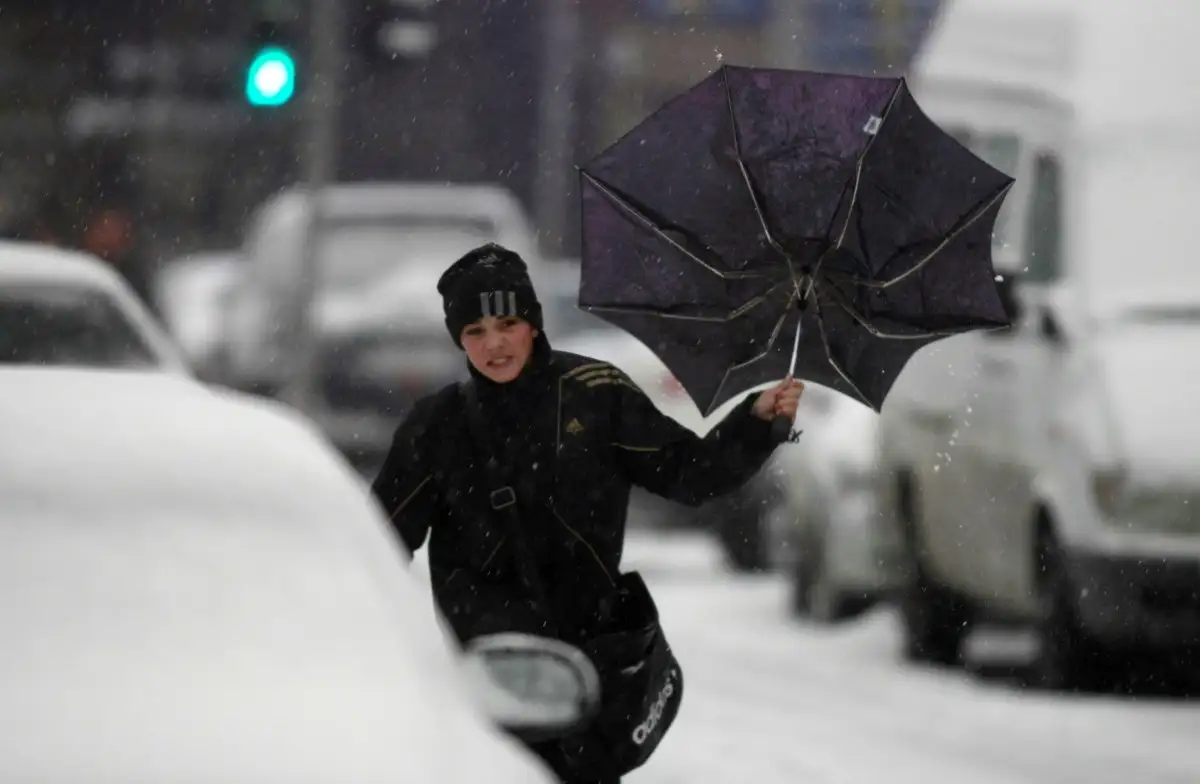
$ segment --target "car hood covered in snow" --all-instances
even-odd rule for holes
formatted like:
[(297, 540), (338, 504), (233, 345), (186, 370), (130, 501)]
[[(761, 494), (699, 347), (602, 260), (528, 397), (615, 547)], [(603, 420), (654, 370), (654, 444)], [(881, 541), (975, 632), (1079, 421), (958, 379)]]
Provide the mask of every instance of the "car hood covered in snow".
[(0, 421), (6, 436), (0, 449), (0, 532), (0, 622), (6, 638), (0, 653), (0, 752), (7, 781), (328, 782), (336, 781), (547, 782), (538, 764), (497, 733), (472, 706), (442, 631), (362, 484), (304, 423), (278, 410), (162, 375), (33, 370), (5, 372), (0, 380)]

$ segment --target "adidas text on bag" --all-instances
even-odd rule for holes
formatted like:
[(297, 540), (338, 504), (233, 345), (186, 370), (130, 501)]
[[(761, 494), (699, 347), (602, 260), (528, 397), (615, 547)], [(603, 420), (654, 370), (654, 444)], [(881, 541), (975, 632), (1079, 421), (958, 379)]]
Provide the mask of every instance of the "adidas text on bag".
[(660, 691), (656, 700), (651, 706), (647, 718), (635, 728), (631, 736), (634, 743), (641, 747), (656, 727), (663, 714), (668, 702), (675, 692), (674, 681), (677, 675), (676, 671), (673, 667), (668, 673), (663, 687)]

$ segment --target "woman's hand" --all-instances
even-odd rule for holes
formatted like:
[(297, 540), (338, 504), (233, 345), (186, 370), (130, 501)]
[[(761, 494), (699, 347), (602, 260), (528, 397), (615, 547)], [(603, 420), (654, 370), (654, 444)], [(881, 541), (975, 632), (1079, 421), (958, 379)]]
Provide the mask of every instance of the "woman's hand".
[(761, 393), (755, 402), (752, 411), (755, 416), (766, 421), (771, 421), (778, 416), (783, 416), (790, 420), (794, 420), (800, 400), (804, 390), (804, 384), (788, 376), (777, 386)]

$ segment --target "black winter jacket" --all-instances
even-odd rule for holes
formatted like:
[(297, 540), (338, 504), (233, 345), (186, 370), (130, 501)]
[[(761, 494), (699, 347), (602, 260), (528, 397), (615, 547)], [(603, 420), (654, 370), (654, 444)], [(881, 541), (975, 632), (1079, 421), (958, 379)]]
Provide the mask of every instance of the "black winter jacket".
[(631, 485), (692, 506), (736, 489), (759, 470), (775, 447), (768, 423), (752, 415), (750, 397), (702, 439), (660, 412), (624, 372), (605, 362), (551, 350), (542, 342), (533, 366), (511, 385), (497, 385), (475, 379), (489, 429), (496, 429), (493, 451), (500, 455), (517, 495), (522, 535), (535, 559), (550, 606), (541, 606), (521, 580), (515, 564), (511, 528), (489, 508), (488, 487), (472, 442), (461, 389), (455, 384), (419, 401), (395, 434), (392, 448), (372, 488), (407, 549), (412, 553), (429, 538), (430, 575), (435, 599), (460, 641), (498, 631), (524, 631), (578, 641), (600, 622), (620, 566)]

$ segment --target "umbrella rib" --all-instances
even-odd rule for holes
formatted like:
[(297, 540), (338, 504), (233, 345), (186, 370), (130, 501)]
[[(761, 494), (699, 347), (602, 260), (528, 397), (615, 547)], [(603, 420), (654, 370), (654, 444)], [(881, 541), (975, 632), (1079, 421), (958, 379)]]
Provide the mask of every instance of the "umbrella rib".
[(591, 183), (612, 203), (632, 217), (650, 231), (671, 245), (685, 256), (713, 274), (723, 279), (750, 279), (767, 277), (762, 273), (738, 271), (734, 272), (723, 272), (708, 264), (668, 235), (652, 220), (601, 181), (585, 171), (581, 171), (581, 175)]
[(601, 312), (624, 313), (633, 315), (652, 316), (660, 318), (695, 321), (711, 323), (727, 323), (736, 319), (763, 303), (777, 290), (783, 286), (787, 285), (788, 281), (782, 281), (774, 285), (764, 293), (753, 298), (723, 317), (707, 316), (696, 316), (667, 313), (661, 311), (631, 307), (607, 306), (581, 306), (582, 310), (589, 312)]
[[(844, 242), (854, 214), (854, 209), (858, 199), (866, 157), (872, 148), (878, 137), (878, 131), (870, 137), (855, 163), (855, 173), (850, 202), (847, 208), (846, 217), (841, 230), (835, 243), (823, 252), (816, 263), (808, 285), (808, 294), (811, 292), (823, 264), (830, 253), (840, 249)], [(891, 114), (903, 85), (902, 81), (894, 91), (880, 119), (880, 129)]]
[(774, 237), (769, 226), (741, 151), (739, 127), (736, 116), (728, 74), (728, 69), (723, 69), (722, 80), (732, 131), (734, 156), (750, 197), (751, 202), (767, 241), (784, 259), (787, 264), (798, 299), (800, 294), (796, 271), (790, 255)]
[(816, 302), (815, 316), (820, 336), (829, 364), (864, 403), (873, 409), (875, 407), (848, 375), (834, 358), (828, 338), (824, 323), (822, 306), (818, 298)]
[(827, 291), (835, 303), (863, 328), (875, 337), (882, 339), (903, 340), (922, 340), (930, 338), (948, 337), (959, 333), (952, 331), (928, 331), (917, 334), (904, 334), (883, 332), (866, 320), (858, 311), (845, 301), (840, 292), (832, 288)]
[[(760, 361), (770, 355), (781, 332), (790, 308), (785, 307), (783, 312), (774, 327), (765, 349), (759, 354), (748, 360), (731, 365), (726, 371), (713, 397), (714, 401), (719, 398), (732, 373), (736, 371)], [(711, 409), (706, 414), (711, 413)]]
[(770, 287), (767, 291), (753, 298), (730, 313), (727, 319), (731, 321), (743, 315), (764, 302), (780, 288), (789, 284), (791, 282), (786, 280), (778, 282)]
[(887, 288), (902, 281), (922, 268), (947, 247), (959, 236), (977, 222), (989, 209), (1006, 195), (1013, 183), (1009, 182), (989, 199), (984, 202), (972, 213), (970, 217), (943, 239), (933, 250), (907, 271), (887, 281), (883, 282), (880, 288)]
[(658, 318), (700, 322), (711, 323), (727, 323), (730, 319), (726, 317), (695, 316), (680, 314), (671, 314), (655, 310), (632, 307), (594, 306), (580, 306), (583, 311), (591, 313), (612, 313), (653, 317)]
[(921, 269), (932, 260), (964, 232), (976, 223), (999, 199), (1003, 198), (1012, 186), (1011, 181), (990, 197), (980, 202), (970, 216), (946, 236), (936, 247), (909, 269), (893, 278), (882, 281), (874, 281), (852, 276), (847, 276), (850, 282), (861, 286), (880, 289), (886, 289), (906, 279)]
[[(857, 201), (866, 158), (878, 138), (878, 131), (870, 137), (856, 163), (854, 186), (852, 191), (850, 204), (848, 206), (845, 220), (834, 247), (839, 249), (843, 243), (851, 222), (855, 205)], [(902, 80), (894, 91), (880, 119), (879, 129), (883, 128), (894, 107), (903, 85)]]

